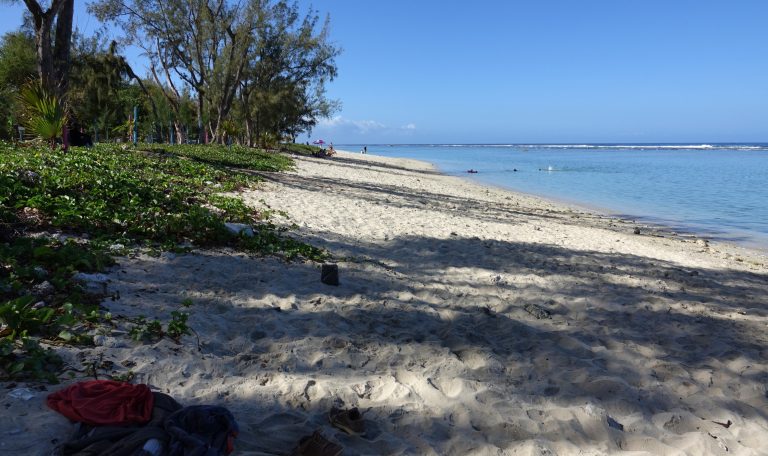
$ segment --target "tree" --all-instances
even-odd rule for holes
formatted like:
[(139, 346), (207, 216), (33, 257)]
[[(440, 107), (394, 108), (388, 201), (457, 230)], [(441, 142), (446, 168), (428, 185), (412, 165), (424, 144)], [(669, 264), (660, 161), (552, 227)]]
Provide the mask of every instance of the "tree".
[[(37, 54), (37, 68), (41, 84), (44, 90), (60, 98), (65, 95), (68, 87), (70, 56), (70, 49), (72, 34), (72, 24), (74, 5), (74, 0), (51, 0), (51, 4), (47, 9), (36, 0), (23, 0), (32, 17), (35, 33), (35, 43)], [(54, 37), (50, 36), (53, 31)]]
[(36, 65), (35, 46), (33, 38), (27, 34), (21, 31), (6, 33), (0, 40), (0, 86), (19, 88), (36, 74)]
[(92, 125), (95, 131), (103, 131), (106, 135), (116, 125), (124, 122), (128, 112), (134, 104), (125, 105), (121, 100), (121, 92), (131, 89), (129, 86), (132, 80), (137, 86), (137, 91), (144, 94), (144, 98), (135, 102), (141, 104), (147, 100), (147, 108), (145, 112), (151, 112), (154, 118), (158, 118), (157, 107), (153, 98), (144, 83), (133, 71), (124, 58), (118, 52), (118, 45), (114, 40), (108, 44), (101, 34), (98, 33), (88, 38), (76, 34), (73, 47), (71, 86), (69, 95), (74, 118), (83, 125)]
[(36, 75), (36, 59), (34, 39), (28, 34), (20, 31), (5, 34), (0, 40), (0, 122), (0, 138), (10, 139), (14, 137), (14, 127), (18, 122), (18, 116), (17, 95), (20, 88)]
[(261, 22), (258, 31), (258, 38), (249, 56), (248, 64), (240, 88), (240, 100), (246, 126), (247, 142), (251, 144), (266, 133), (269, 137), (287, 135), (292, 137), (313, 127), (319, 118), (329, 116), (340, 107), (338, 102), (327, 100), (324, 96), (326, 82), (332, 80), (337, 74), (335, 59), (341, 50), (329, 42), (330, 21), (327, 17), (321, 27), (319, 17), (312, 11), (302, 18), (296, 5), (280, 0), (269, 9), (268, 20)]
[[(168, 99), (181, 97), (173, 79), (179, 80), (196, 92), (199, 136), (203, 137), (204, 117), (211, 119), (210, 129), (214, 139), (220, 139), (220, 124), (228, 114), (244, 65), (244, 61), (251, 35), (253, 18), (258, 15), (262, 0), (251, 0), (243, 6), (220, 0), (170, 0), (163, 2), (148, 0), (102, 0), (91, 6), (91, 11), (101, 20), (114, 22), (126, 32), (128, 41), (141, 46), (149, 57), (152, 65), (152, 73), (158, 85), (169, 89)], [(206, 100), (212, 111), (206, 114)], [(165, 83), (161, 83), (161, 78), (165, 78)]]
[(100, 0), (91, 5), (91, 11), (102, 20), (113, 22), (126, 32), (126, 41), (142, 46), (151, 62), (150, 71), (155, 82), (174, 111), (175, 117), (179, 118), (181, 93), (186, 90), (192, 91), (195, 97), (199, 139), (206, 130), (214, 141), (224, 141), (224, 137), (243, 130), (235, 125), (244, 123), (247, 142), (252, 145), (263, 132), (278, 137), (284, 133), (295, 134), (314, 125), (319, 117), (330, 114), (338, 104), (324, 99), (325, 83), (336, 76), (335, 58), (340, 51), (328, 41), (328, 19), (320, 27), (318, 16), (312, 12), (302, 18), (297, 5), (286, 1), (256, 0), (170, 0), (163, 2), (148, 0)]

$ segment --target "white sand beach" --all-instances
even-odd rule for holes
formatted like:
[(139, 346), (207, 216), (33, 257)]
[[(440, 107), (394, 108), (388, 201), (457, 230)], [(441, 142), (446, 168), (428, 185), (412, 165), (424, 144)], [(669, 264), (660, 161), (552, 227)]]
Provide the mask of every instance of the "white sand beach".
[[(297, 157), (297, 172), (269, 174), (263, 187), (244, 193), (244, 198), (256, 207), (285, 212), (274, 221), (297, 227), (290, 235), (329, 249), (340, 269), (340, 286), (322, 284), (319, 264), (255, 257), (226, 250), (123, 257), (109, 275), (109, 290), (120, 292), (120, 299), (104, 303), (114, 316), (145, 316), (165, 321), (185, 298), (192, 299), (189, 324), (196, 332), (178, 344), (166, 339), (152, 345), (132, 342), (120, 325), (91, 349), (60, 349), (76, 375), (73, 381), (85, 379), (85, 364), (96, 363), (103, 379), (113, 370), (136, 373), (135, 382), (146, 383), (187, 405), (212, 404), (228, 407), (241, 425), (235, 455), (286, 455), (301, 437), (317, 430), (344, 447), (344, 455), (759, 455), (768, 453), (768, 264), (765, 253), (680, 235), (439, 174), (428, 163), (340, 152), (332, 158)], [(4, 395), (0, 430), (0, 454), (45, 455), (73, 431), (72, 425), (43, 404), (51, 386), (27, 401)], [(354, 438), (331, 426), (326, 415), (332, 406), (359, 407), (365, 418), (366, 434)]]

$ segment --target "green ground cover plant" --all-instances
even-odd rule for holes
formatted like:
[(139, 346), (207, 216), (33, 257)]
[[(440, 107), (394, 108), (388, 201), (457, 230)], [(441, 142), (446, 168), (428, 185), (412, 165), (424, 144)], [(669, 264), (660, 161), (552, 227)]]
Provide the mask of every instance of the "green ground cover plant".
[(183, 309), (189, 309), (193, 303), (190, 299), (185, 299), (178, 309), (174, 310), (170, 313), (171, 318), (164, 329), (161, 321), (156, 319), (152, 320), (148, 320), (143, 314), (132, 320), (133, 325), (129, 331), (131, 338), (137, 341), (148, 341), (153, 342), (167, 336), (178, 343), (183, 335), (191, 334), (192, 329), (187, 324), (189, 313)]
[(320, 151), (321, 147), (317, 146), (304, 144), (294, 143), (281, 143), (280, 146), (280, 150), (284, 152), (294, 153), (300, 155), (312, 155)]
[[(269, 220), (271, 209), (259, 210), (246, 206), (240, 198), (221, 194), (254, 185), (259, 181), (258, 172), (290, 170), (292, 162), (284, 156), (241, 148), (222, 146), (153, 146), (99, 145), (90, 149), (72, 148), (67, 152), (52, 150), (41, 144), (24, 147), (0, 142), (0, 378), (52, 378), (46, 374), (57, 362), (53, 353), (40, 347), (39, 340), (51, 343), (82, 343), (87, 341), (86, 333), (103, 319), (98, 303), (102, 297), (89, 295), (73, 277), (77, 272), (94, 273), (114, 263), (111, 255), (125, 253), (127, 245), (143, 245), (155, 250), (178, 250), (181, 246), (228, 247), (257, 254), (277, 255), (290, 260), (300, 258), (323, 261), (325, 252), (291, 238)], [(176, 341), (187, 332), (186, 313), (176, 312), (164, 333)], [(224, 222), (244, 223), (253, 227), (253, 236), (231, 233)], [(76, 240), (61, 241), (39, 233), (53, 232), (74, 235)]]
[(222, 145), (179, 145), (171, 146), (164, 144), (147, 144), (142, 146), (144, 150), (162, 153), (171, 153), (176, 156), (189, 158), (207, 164), (248, 169), (260, 171), (285, 171), (293, 168), (293, 163), (288, 157), (258, 149), (244, 147), (237, 145), (228, 146)]

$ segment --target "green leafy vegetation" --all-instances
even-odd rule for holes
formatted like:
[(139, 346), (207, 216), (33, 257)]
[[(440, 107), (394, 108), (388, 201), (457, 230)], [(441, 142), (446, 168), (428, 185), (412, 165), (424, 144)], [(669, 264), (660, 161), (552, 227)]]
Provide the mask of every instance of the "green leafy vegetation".
[[(221, 146), (200, 146), (130, 147), (115, 145), (99, 145), (91, 149), (73, 148), (66, 152), (36, 146), (22, 147), (0, 142), (0, 249), (0, 378), (40, 377), (55, 360), (52, 353), (39, 347), (39, 343), (85, 343), (91, 338), (86, 334), (105, 320), (97, 304), (102, 297), (88, 294), (83, 285), (74, 279), (75, 273), (96, 273), (113, 264), (112, 254), (126, 253), (128, 246), (143, 246), (157, 250), (186, 251), (190, 246), (224, 246), (253, 253), (277, 255), (287, 259), (304, 258), (322, 262), (326, 252), (291, 238), (269, 220), (271, 209), (258, 210), (248, 206), (239, 198), (221, 194), (256, 184), (260, 180), (254, 171), (278, 171), (291, 168), (293, 162), (282, 156), (241, 148)], [(139, 339), (166, 335), (176, 341), (189, 332), (188, 314), (181, 309), (173, 312), (166, 327), (156, 320), (136, 322), (132, 336)], [(242, 223), (252, 227), (253, 235), (236, 234), (227, 229), (225, 222)], [(77, 237), (64, 240), (51, 238), (50, 232), (69, 233)], [(33, 237), (26, 233), (42, 233)]]
[(21, 107), (21, 123), (32, 133), (47, 141), (53, 147), (57, 138), (61, 137), (67, 118), (66, 109), (60, 99), (50, 93), (37, 81), (32, 81), (22, 87), (19, 93), (19, 99)]
[(109, 255), (94, 248), (87, 248), (73, 241), (62, 242), (53, 239), (20, 237), (8, 243), (0, 244), (0, 377), (23, 379), (34, 378), (55, 379), (53, 368), (62, 364), (53, 351), (40, 347), (39, 340), (44, 339), (52, 343), (84, 343), (90, 339), (84, 334), (101, 320), (97, 297), (87, 293), (81, 284), (71, 279), (75, 272), (92, 272), (113, 264), (113, 260)]
[(285, 143), (280, 145), (280, 151), (292, 153), (299, 155), (304, 155), (306, 156), (315, 154), (321, 150), (321, 147), (312, 145), (308, 145), (296, 143)]
[(196, 145), (187, 145), (171, 146), (163, 144), (145, 144), (141, 149), (161, 153), (171, 152), (177, 156), (186, 157), (204, 163), (221, 166), (244, 168), (261, 171), (285, 171), (291, 169), (293, 164), (289, 158), (278, 154), (266, 152), (262, 150), (235, 145), (231, 146)]
[(146, 341), (153, 342), (167, 336), (178, 343), (183, 335), (190, 335), (191, 329), (187, 323), (190, 314), (182, 310), (184, 308), (189, 308), (192, 304), (191, 300), (185, 299), (181, 304), (180, 308), (170, 312), (171, 318), (164, 329), (161, 321), (157, 319), (151, 320), (147, 320), (146, 316), (142, 315), (133, 320), (133, 326), (129, 331), (131, 338), (137, 341)]
[[(11, 190), (7, 195), (0, 195), (0, 201), (6, 224), (31, 222), (38, 227), (48, 227), (77, 233), (86, 232), (96, 239), (144, 241), (168, 248), (187, 241), (199, 246), (229, 246), (257, 252), (276, 253), (283, 251), (290, 259), (300, 254), (311, 258), (321, 255), (320, 251), (303, 248), (290, 238), (278, 235), (277, 230), (260, 212), (246, 206), (238, 199), (221, 196), (217, 193), (237, 190), (256, 183), (260, 179), (248, 171), (280, 171), (291, 167), (290, 160), (279, 155), (243, 150), (244, 158), (239, 158), (225, 146), (167, 146), (161, 150), (150, 147), (124, 150), (117, 145), (99, 145), (92, 149), (74, 148), (68, 153), (31, 147), (24, 149), (0, 142), (0, 186)], [(224, 222), (254, 223), (257, 236), (246, 238), (234, 235), (225, 228)], [(231, 169), (227, 166), (240, 166), (248, 169)]]

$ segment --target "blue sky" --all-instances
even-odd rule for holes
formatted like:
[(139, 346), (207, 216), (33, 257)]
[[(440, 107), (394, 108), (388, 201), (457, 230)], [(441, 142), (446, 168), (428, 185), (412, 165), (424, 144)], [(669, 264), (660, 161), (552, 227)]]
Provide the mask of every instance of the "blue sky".
[[(768, 1), (541, 0), (460, 2), (449, 0), (392, 0), (381, 3), (367, 0), (317, 0), (312, 3), (316, 10), (331, 16), (332, 40), (344, 49), (337, 61), (340, 76), (328, 86), (328, 96), (343, 101), (342, 110), (316, 127), (311, 137), (339, 143), (416, 143), (625, 142), (768, 142), (768, 60), (765, 48), (768, 38)], [(79, 7), (75, 20), (80, 27), (94, 29), (98, 24)], [(0, 32), (17, 27), (11, 10), (0, 19)], [(4, 11), (23, 8), (3, 6)]]

